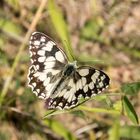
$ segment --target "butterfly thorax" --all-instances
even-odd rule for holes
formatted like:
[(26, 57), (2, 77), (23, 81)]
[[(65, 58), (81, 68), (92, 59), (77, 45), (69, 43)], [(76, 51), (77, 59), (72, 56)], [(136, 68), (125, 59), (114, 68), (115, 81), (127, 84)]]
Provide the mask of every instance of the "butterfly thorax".
[(67, 76), (66, 77), (71, 75), (75, 72), (76, 68), (75, 63), (71, 63), (73, 64), (67, 64), (64, 69), (63, 76)]

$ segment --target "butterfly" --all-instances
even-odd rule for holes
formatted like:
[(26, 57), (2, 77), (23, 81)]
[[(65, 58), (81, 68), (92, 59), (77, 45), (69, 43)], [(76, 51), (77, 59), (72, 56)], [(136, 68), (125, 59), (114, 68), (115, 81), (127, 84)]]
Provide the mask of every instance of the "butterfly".
[(109, 78), (104, 72), (93, 68), (88, 66), (82, 66), (78, 67), (75, 60), (73, 63), (69, 62), (66, 55), (62, 49), (58, 47), (56, 43), (49, 37), (43, 33), (37, 32), (33, 32), (30, 38), (29, 47), (29, 49), (31, 61), (31, 65), (29, 69), (28, 78), (28, 84), (31, 88), (33, 92), (34, 93), (40, 98), (45, 99), (48, 105), (48, 108), (53, 109), (66, 109), (71, 108), (77, 105), (81, 97), (85, 98), (89, 98), (98, 94), (108, 87), (110, 79)]

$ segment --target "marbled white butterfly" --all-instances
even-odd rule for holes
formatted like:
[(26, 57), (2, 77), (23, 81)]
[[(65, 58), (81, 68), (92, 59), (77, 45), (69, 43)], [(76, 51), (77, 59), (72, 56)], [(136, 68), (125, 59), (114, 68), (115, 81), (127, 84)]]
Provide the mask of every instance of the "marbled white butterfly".
[(85, 66), (77, 67), (75, 60), (73, 63), (69, 63), (65, 54), (60, 48), (58, 48), (56, 44), (51, 38), (44, 34), (39, 32), (35, 32), (31, 35), (30, 42), (30, 48), (29, 48), (31, 60), (31, 66), (29, 69), (28, 80), (29, 78), (29, 85), (32, 89), (33, 93), (34, 93), (39, 97), (47, 101), (48, 103), (48, 108), (56, 108), (63, 109), (70, 108), (76, 106), (80, 98), (82, 97), (86, 98), (94, 96), (101, 92), (106, 88), (108, 87), (110, 79), (109, 78), (105, 73), (101, 71), (88, 66)]

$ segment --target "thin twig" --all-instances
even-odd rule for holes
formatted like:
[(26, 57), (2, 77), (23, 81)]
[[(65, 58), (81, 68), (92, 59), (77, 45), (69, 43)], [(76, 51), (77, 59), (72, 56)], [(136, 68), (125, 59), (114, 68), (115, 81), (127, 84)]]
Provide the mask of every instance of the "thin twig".
[(1, 94), (0, 101), (0, 106), (2, 103), (4, 98), (7, 93), (8, 89), (14, 75), (15, 70), (20, 60), (21, 56), (22, 53), (25, 48), (25, 44), (26, 44), (29, 38), (31, 33), (32, 33), (36, 26), (41, 16), (42, 12), (46, 5), (47, 1), (48, 0), (42, 0), (40, 5), (37, 11), (33, 21), (32, 22), (28, 31), (25, 36), (23, 40), (23, 42), (20, 46), (19, 48), (20, 48), (18, 52), (18, 54), (17, 54), (12, 66), (11, 70), (11, 74), (6, 80)]

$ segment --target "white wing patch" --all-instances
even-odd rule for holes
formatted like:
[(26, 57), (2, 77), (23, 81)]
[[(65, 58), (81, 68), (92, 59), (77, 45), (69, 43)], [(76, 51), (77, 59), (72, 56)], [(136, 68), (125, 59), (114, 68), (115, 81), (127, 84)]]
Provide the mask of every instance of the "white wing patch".
[(64, 58), (61, 52), (59, 51), (55, 53), (55, 56), (57, 60), (63, 63), (64, 62)]
[(79, 73), (81, 76), (85, 76), (89, 74), (89, 69), (81, 69), (80, 68)]
[(44, 50), (50, 52), (55, 44), (56, 43), (51, 42), (53, 41), (48, 41), (46, 45), (44, 46), (46, 47), (41, 48)]

